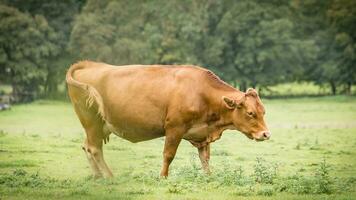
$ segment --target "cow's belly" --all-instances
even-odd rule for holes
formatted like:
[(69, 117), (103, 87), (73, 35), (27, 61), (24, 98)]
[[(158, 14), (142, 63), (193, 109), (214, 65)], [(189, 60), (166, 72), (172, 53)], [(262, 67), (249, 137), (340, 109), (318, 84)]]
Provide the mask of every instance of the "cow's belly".
[(157, 138), (165, 136), (164, 135), (164, 133), (156, 132), (137, 132), (126, 132), (118, 130), (119, 131), (114, 132), (114, 134), (122, 138), (134, 143), (150, 140)]
[[(128, 140), (132, 142), (137, 142), (149, 140), (164, 136), (164, 119), (165, 115), (164, 111), (164, 107), (160, 107), (153, 104), (149, 101), (147, 95), (143, 95), (137, 92), (137, 96), (129, 92), (126, 92), (126, 96), (117, 93), (113, 99), (116, 101), (106, 101), (105, 104), (106, 105), (107, 121), (111, 123), (114, 127), (112, 132), (118, 136), (124, 139)], [(143, 96), (147, 98), (145, 100)]]
[(126, 125), (124, 126), (116, 124), (115, 126), (108, 123), (107, 122), (107, 127), (109, 131), (122, 138), (134, 143), (144, 141), (150, 140), (164, 136), (164, 130), (158, 127), (141, 127), (133, 126), (131, 127)]
[(143, 113), (137, 114), (137, 112), (123, 112), (117, 111), (111, 119), (111, 123), (113, 126), (112, 132), (116, 135), (124, 139), (128, 140), (132, 142), (137, 142), (149, 140), (164, 136), (165, 131), (164, 130), (163, 120), (161, 114), (158, 112)]
[(157, 81), (161, 79), (150, 77), (150, 75), (139, 71), (137, 73), (127, 74), (119, 74), (119, 70), (112, 74), (114, 75), (107, 76), (101, 88), (98, 87), (102, 97), (105, 107), (105, 120), (113, 126), (113, 133), (120, 137), (133, 142), (137, 142), (149, 140), (164, 136), (164, 124), (166, 113), (167, 104), (169, 100), (170, 92), (173, 91), (167, 85), (161, 84), (163, 80)]

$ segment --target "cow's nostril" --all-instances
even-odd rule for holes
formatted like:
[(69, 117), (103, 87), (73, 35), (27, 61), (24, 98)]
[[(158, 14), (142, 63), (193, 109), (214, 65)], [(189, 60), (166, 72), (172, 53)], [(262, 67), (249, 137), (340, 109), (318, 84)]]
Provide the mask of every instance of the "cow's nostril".
[(270, 133), (269, 131), (265, 131), (263, 134), (264, 138), (269, 138), (271, 134)]

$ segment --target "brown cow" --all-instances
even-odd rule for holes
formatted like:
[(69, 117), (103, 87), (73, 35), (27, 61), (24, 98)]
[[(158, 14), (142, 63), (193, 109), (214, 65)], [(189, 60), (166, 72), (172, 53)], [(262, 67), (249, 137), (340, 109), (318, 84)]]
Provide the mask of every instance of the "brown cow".
[(163, 165), (160, 176), (168, 177), (168, 168), (174, 157), (179, 144), (183, 138), (198, 148), (199, 156), (204, 170), (209, 172), (210, 143), (220, 138), (223, 131), (227, 129), (238, 130), (245, 134), (248, 138), (258, 141), (267, 140), (270, 136), (264, 120), (265, 109), (255, 89), (248, 89), (245, 93), (237, 90), (221, 80), (210, 71), (200, 67), (183, 65), (179, 66), (157, 65), (144, 66), (146, 65), (114, 66), (102, 63), (83, 61), (71, 66), (66, 75), (69, 95), (82, 125), (87, 135), (83, 147), (95, 177), (102, 177), (102, 171), (106, 177), (113, 177), (112, 173), (104, 161), (102, 148), (103, 144), (109, 141), (109, 135), (113, 133), (120, 137), (135, 143), (165, 136), (165, 143), (163, 153)]

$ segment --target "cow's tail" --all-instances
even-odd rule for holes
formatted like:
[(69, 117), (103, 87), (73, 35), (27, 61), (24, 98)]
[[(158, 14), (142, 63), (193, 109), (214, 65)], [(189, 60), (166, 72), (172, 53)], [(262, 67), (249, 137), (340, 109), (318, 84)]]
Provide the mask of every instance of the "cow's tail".
[(67, 72), (66, 77), (66, 81), (68, 85), (69, 86), (73, 86), (82, 90), (86, 93), (87, 97), (86, 96), (86, 101), (85, 103), (88, 108), (92, 107), (94, 104), (97, 108), (97, 111), (103, 121), (105, 118), (104, 107), (102, 98), (98, 91), (92, 86), (74, 79), (73, 75), (76, 70), (78, 70), (86, 68), (87, 62), (83, 61), (85, 62), (79, 62), (72, 65)]

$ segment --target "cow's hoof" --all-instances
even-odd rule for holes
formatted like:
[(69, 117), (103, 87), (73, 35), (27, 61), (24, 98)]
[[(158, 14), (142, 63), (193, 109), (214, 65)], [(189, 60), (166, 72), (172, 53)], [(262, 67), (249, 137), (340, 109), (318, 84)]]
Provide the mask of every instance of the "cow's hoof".
[(103, 177), (103, 175), (101, 174), (96, 174), (98, 175), (93, 175), (93, 179), (96, 180), (104, 178)]
[(160, 178), (162, 180), (163, 180), (167, 179), (168, 175), (162, 175), (161, 173)]

